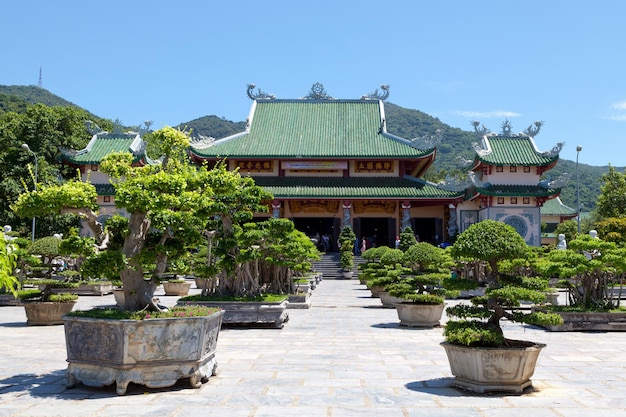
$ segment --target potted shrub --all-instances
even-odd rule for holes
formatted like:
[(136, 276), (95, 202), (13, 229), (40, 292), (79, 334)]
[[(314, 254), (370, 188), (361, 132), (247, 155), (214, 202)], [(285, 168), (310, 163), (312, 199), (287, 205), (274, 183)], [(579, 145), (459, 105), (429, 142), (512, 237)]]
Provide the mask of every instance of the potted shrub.
[(340, 233), (338, 238), (340, 255), (340, 264), (345, 278), (352, 278), (353, 274), (354, 260), (354, 251), (356, 236), (350, 226), (345, 226)]
[(39, 287), (36, 289), (25, 289), (18, 291), (18, 297), (23, 303), (27, 320), (27, 325), (58, 325), (63, 324), (63, 316), (72, 311), (78, 298), (77, 294), (69, 292), (54, 293), (55, 289), (73, 290), (78, 284), (70, 282), (51, 279), (32, 279), (25, 281), (25, 285), (33, 285)]
[[(225, 212), (220, 215), (220, 225), (214, 225), (217, 232), (214, 238), (224, 243), (214, 248), (213, 255), (217, 259), (216, 263), (219, 272), (216, 276), (216, 284), (212, 293), (204, 292), (200, 295), (194, 295), (181, 298), (178, 303), (190, 302), (219, 307), (225, 311), (223, 324), (282, 328), (289, 318), (287, 309), (289, 296), (294, 290), (294, 276), (311, 269), (311, 260), (319, 258), (319, 252), (307, 236), (296, 229), (290, 220), (271, 218), (264, 222), (246, 223), (236, 228), (232, 212)], [(235, 228), (239, 231), (236, 235)]]
[(497, 391), (509, 391), (520, 393), (532, 384), (531, 380), (539, 354), (546, 345), (528, 341), (512, 340), (505, 337), (500, 324), (502, 318), (521, 323), (557, 323), (562, 320), (558, 315), (539, 313), (530, 313), (518, 309), (521, 299), (539, 303), (545, 299), (545, 295), (537, 281), (530, 278), (503, 275), (498, 272), (498, 262), (504, 259), (525, 258), (529, 252), (528, 246), (514, 228), (504, 223), (493, 220), (485, 220), (471, 226), (459, 235), (451, 249), (451, 255), (458, 259), (480, 260), (488, 264), (485, 295), (472, 298), (471, 305), (461, 303), (446, 310), (449, 317), (454, 318), (445, 325), (443, 346), (447, 354), (456, 385), (478, 392)]
[(537, 310), (558, 314), (563, 320), (563, 324), (547, 324), (543, 326), (552, 331), (600, 331), (623, 330), (623, 323), (626, 319), (626, 312), (619, 311), (623, 290), (622, 282), (626, 267), (626, 248), (620, 247), (616, 243), (588, 235), (579, 235), (569, 243), (568, 249), (551, 251), (540, 265), (542, 272), (546, 278), (558, 277), (557, 285), (566, 291), (567, 301), (566, 305), (538, 306)]
[(406, 276), (410, 271), (408, 268), (404, 267), (402, 263), (404, 254), (400, 249), (389, 249), (382, 252), (378, 261), (382, 267), (377, 270), (369, 282), (371, 284), (370, 289), (372, 295), (380, 298), (383, 307), (388, 308), (394, 308), (396, 303), (404, 300), (393, 296), (387, 291), (395, 284), (402, 282)]
[(386, 287), (389, 294), (402, 300), (401, 302), (394, 304), (401, 324), (408, 327), (431, 327), (438, 326), (445, 306), (444, 301), (446, 296), (453, 297), (458, 295), (458, 291), (452, 289), (453, 283), (457, 289), (464, 280), (458, 279), (452, 280), (450, 270), (454, 263), (447, 251), (426, 242), (420, 242), (412, 244), (403, 254), (403, 265), (409, 269), (410, 273), (401, 280)]
[[(165, 270), (170, 254), (181, 253), (175, 249), (200, 244), (207, 221), (218, 213), (216, 208), (234, 212), (242, 208), (228, 203), (234, 195), (224, 195), (217, 185), (224, 181), (245, 192), (249, 191), (235, 174), (227, 173), (225, 169), (212, 170), (192, 168), (185, 159), (189, 140), (188, 134), (166, 126), (152, 134), (157, 149), (164, 155), (160, 164), (139, 166), (133, 165), (133, 155), (127, 152), (109, 154), (100, 163), (100, 170), (109, 175), (116, 192), (115, 204), (131, 215), (121, 233), (111, 236), (98, 220), (96, 188), (78, 179), (58, 185), (42, 185), (35, 190), (23, 193), (11, 207), (20, 216), (29, 218), (52, 214), (72, 213), (82, 217), (91, 231), (100, 250), (118, 250), (124, 261), (119, 272), (124, 291), (124, 310), (131, 312), (143, 311), (143, 321), (133, 316), (129, 319), (120, 319), (121, 309), (112, 309), (114, 314), (103, 313), (100, 309), (81, 313), (81, 317), (64, 315), (64, 326), (68, 356), (67, 383), (72, 386), (79, 382), (91, 386), (102, 386), (117, 383), (117, 394), (125, 394), (129, 381), (155, 388), (171, 386), (179, 379), (187, 378), (196, 387), (215, 373), (215, 349), (223, 312), (191, 306), (183, 307), (171, 317), (156, 320), (152, 317), (174, 311), (161, 305), (154, 295), (159, 273)], [(264, 194), (256, 193), (248, 201), (260, 202)], [(154, 265), (153, 270), (144, 272), (146, 265)], [(245, 206), (255, 213), (256, 205)], [(108, 247), (110, 243), (118, 241), (120, 245)]]

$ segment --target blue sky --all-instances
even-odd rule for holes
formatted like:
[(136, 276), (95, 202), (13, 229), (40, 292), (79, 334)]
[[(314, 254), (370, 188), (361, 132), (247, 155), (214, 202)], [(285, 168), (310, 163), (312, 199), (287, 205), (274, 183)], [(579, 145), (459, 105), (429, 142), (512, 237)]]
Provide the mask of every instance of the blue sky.
[(210, 114), (234, 121), (246, 120), (251, 102), (246, 95), (246, 84), (253, 83), (263, 91), (285, 99), (303, 97), (317, 81), (335, 98), (358, 98), (386, 84), (390, 85), (389, 102), (408, 108), (421, 110), (452, 126), (471, 131), (470, 120), (477, 120), (496, 133), (507, 118), (516, 133), (540, 119), (545, 124), (536, 139), (539, 150), (548, 150), (558, 142), (566, 142), (560, 157), (576, 161), (576, 146), (581, 146), (580, 164), (626, 166), (626, 84), (623, 79), (626, 60), (626, 2), (619, 0), (591, 1), (501, 0), (454, 1), (388, 0), (245, 1), (241, 0), (214, 1), (110, 0), (105, 2), (24, 0), (3, 3), (0, 37), (4, 40), (0, 57), (0, 85), (37, 85), (42, 68), (42, 87), (100, 116), (120, 120), (127, 125), (138, 125), (149, 119), (155, 128), (177, 124)]

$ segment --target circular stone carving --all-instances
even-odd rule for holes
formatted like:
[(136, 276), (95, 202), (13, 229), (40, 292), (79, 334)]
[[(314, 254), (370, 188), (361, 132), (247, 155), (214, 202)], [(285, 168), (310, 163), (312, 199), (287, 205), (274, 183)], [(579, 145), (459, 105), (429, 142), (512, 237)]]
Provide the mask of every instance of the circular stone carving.
[(505, 221), (505, 223), (511, 226), (523, 237), (525, 237), (527, 233), (528, 229), (528, 227), (526, 221), (522, 218), (518, 216), (509, 216)]

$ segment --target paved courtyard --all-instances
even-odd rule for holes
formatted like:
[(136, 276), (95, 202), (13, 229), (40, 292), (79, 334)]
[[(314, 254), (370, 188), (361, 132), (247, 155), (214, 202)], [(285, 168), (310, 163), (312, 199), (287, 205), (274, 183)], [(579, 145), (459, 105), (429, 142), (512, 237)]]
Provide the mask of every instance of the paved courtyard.
[[(514, 417), (602, 417), (626, 416), (626, 333), (552, 333), (536, 328), (505, 324), (505, 332), (509, 337), (546, 343), (533, 378), (534, 388), (524, 395), (496, 394), (478, 395), (451, 388), (452, 379), (444, 350), (438, 345), (443, 339), (441, 329), (408, 329), (399, 326), (395, 309), (383, 309), (379, 300), (370, 297), (370, 292), (356, 280), (324, 280), (313, 292), (311, 309), (289, 309), (290, 320), (283, 329), (223, 329), (220, 334), (217, 354), (219, 365), (218, 373), (199, 389), (191, 389), (186, 380), (169, 389), (152, 389), (130, 384), (127, 395), (117, 397), (114, 387), (94, 388), (82, 386), (67, 390), (64, 375), (66, 355), (63, 326), (27, 327), (23, 307), (0, 307), (0, 416), (148, 416), (171, 417), (198, 415), (217, 417), (357, 417), (415, 416)], [(78, 308), (114, 303), (113, 295), (101, 297), (81, 297)], [(176, 298), (161, 296), (163, 304), (174, 305)]]

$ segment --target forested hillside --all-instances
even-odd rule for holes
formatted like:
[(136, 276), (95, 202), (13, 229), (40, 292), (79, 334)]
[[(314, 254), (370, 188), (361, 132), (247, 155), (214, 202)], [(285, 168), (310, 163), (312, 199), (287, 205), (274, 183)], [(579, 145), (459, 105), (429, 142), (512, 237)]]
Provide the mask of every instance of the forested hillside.
[[(436, 180), (456, 171), (455, 157), (460, 156), (466, 159), (472, 159), (474, 155), (471, 144), (479, 139), (473, 132), (451, 127), (443, 123), (438, 119), (418, 110), (404, 108), (391, 103), (385, 103), (388, 132), (407, 139), (419, 136), (432, 135), (438, 130), (442, 131), (443, 139), (438, 147), (436, 161), (427, 173), (426, 178), (430, 180)], [(0, 115), (5, 112), (12, 111), (20, 113), (25, 111), (29, 104), (40, 103), (50, 106), (78, 106), (37, 86), (0, 86)], [(246, 122), (242, 121), (234, 122), (212, 115), (180, 123), (179, 127), (191, 130), (193, 135), (211, 136), (217, 139), (244, 131)], [(581, 205), (584, 211), (593, 210), (601, 185), (601, 176), (609, 171), (607, 166), (601, 167), (579, 164), (579, 174)], [(565, 172), (573, 174), (572, 178), (562, 191), (561, 197), (564, 203), (572, 208), (576, 208), (576, 162), (565, 160), (560, 160), (556, 168), (547, 173), (553, 180)], [(468, 129), (471, 124), (468, 119)]]

